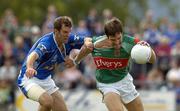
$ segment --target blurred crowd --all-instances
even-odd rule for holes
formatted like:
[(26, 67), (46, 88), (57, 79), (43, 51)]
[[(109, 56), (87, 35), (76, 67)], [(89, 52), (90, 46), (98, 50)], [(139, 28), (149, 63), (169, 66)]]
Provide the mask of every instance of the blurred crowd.
[[(155, 12), (148, 10), (138, 25), (128, 25), (128, 23), (124, 23), (124, 32), (133, 36), (141, 39), (147, 41), (151, 45), (155, 52), (157, 56), (157, 60), (156, 64), (150, 65), (152, 64), (141, 65), (134, 63), (131, 64), (131, 74), (134, 78), (134, 81), (138, 89), (157, 90), (174, 90), (180, 95), (180, 31), (178, 28), (177, 23), (169, 21), (168, 17), (163, 17), (158, 20), (154, 20), (153, 16)], [(15, 91), (18, 90), (16, 86), (16, 78), (18, 75), (21, 65), (33, 43), (41, 36), (46, 33), (53, 31), (53, 22), (56, 17), (59, 16), (56, 11), (56, 6), (50, 5), (47, 10), (46, 18), (42, 22), (42, 27), (35, 24), (29, 19), (25, 20), (22, 25), (19, 23), (18, 18), (11, 9), (5, 9), (4, 14), (0, 19), (0, 107), (12, 109), (15, 101)], [(77, 88), (82, 87), (86, 89), (95, 89), (96, 87), (94, 74), (96, 68), (90, 55), (85, 58), (77, 68), (65, 69), (62, 64), (54, 77), (54, 78), (58, 86), (62, 89), (73, 89)], [(79, 23), (73, 27), (73, 33), (84, 36), (89, 36), (89, 37), (102, 35), (104, 34), (103, 27), (104, 22), (113, 17), (113, 12), (109, 9), (105, 9), (101, 12), (99, 12), (95, 9), (90, 9), (88, 15), (77, 22)], [(180, 103), (180, 96), (177, 97), (177, 103)], [(74, 49), (72, 53), (76, 53), (78, 51)]]

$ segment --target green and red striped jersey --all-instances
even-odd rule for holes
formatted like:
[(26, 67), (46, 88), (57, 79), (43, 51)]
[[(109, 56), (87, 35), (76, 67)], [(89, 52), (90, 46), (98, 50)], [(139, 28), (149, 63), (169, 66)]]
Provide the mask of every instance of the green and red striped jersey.
[[(117, 54), (115, 57), (114, 52), (114, 48), (94, 48), (93, 52), (92, 53), (93, 58), (97, 68), (96, 71), (96, 77), (97, 81), (104, 83), (111, 83), (116, 82), (124, 78), (128, 73), (129, 69), (129, 64), (130, 54), (132, 47), (140, 40), (127, 35), (123, 35), (123, 39), (121, 44), (120, 53), (117, 57)], [(106, 36), (100, 36), (98, 37), (93, 37), (92, 41), (95, 43), (102, 39), (106, 38)]]

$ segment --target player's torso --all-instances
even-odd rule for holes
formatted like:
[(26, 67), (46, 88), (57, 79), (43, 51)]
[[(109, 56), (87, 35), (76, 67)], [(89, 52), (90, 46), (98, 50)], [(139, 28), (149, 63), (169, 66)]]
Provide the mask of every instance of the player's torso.
[[(110, 83), (118, 81), (122, 79), (127, 75), (128, 71), (128, 65), (130, 56), (130, 52), (134, 44), (130, 44), (132, 43), (125, 41), (127, 40), (123, 40), (120, 50), (120, 54), (115, 56), (114, 52), (114, 48), (94, 48), (93, 52), (92, 53), (94, 60), (95, 63), (97, 68), (96, 73), (96, 77), (99, 82), (108, 83)], [(95, 42), (104, 37), (100, 37), (98, 38), (93, 38), (93, 42)]]
[[(53, 74), (53, 73), (55, 66), (65, 61), (64, 60), (64, 59), (67, 53), (68, 53), (66, 49), (69, 49), (69, 46), (67, 45), (65, 45), (65, 50), (63, 51), (60, 50), (57, 46), (53, 39), (53, 37), (51, 34), (50, 36), (46, 36), (35, 43), (31, 49), (29, 53), (29, 54), (37, 48), (39, 43), (43, 41), (44, 42), (48, 43), (49, 44), (48, 46), (48, 50), (45, 51), (44, 55), (37, 60), (36, 60), (34, 64), (34, 68), (35, 68), (37, 72), (37, 75), (34, 76), (40, 79), (43, 79), (48, 77), (49, 75)], [(22, 67), (22, 71), (25, 71), (26, 69), (26, 59)], [(44, 39), (46, 40), (43, 40)]]
[(63, 62), (64, 62), (65, 54), (66, 56), (65, 52), (63, 53), (57, 48), (52, 49), (54, 50), (49, 51), (42, 56), (41, 59), (37, 60), (34, 65), (35, 69), (40, 73), (42, 73), (49, 72), (49, 73), (54, 70), (56, 64), (57, 65)]

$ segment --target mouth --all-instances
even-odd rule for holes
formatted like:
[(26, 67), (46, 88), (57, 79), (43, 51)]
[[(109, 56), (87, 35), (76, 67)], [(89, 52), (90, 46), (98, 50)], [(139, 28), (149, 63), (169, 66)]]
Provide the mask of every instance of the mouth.
[(68, 38), (65, 38), (64, 41), (65, 42), (67, 43), (68, 42)]

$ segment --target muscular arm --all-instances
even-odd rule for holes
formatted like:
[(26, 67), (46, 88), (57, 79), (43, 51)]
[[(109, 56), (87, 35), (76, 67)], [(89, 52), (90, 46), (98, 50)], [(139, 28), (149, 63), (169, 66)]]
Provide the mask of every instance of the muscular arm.
[(36, 52), (32, 52), (27, 58), (27, 63), (26, 64), (27, 68), (33, 68), (33, 65), (34, 63), (38, 58), (39, 57), (37, 53)]
[(77, 64), (85, 57), (90, 53), (92, 52), (93, 48), (92, 38), (85, 38), (84, 40), (84, 44), (81, 48), (77, 56), (75, 57), (74, 62)]
[(34, 62), (38, 59), (39, 56), (38, 55), (36, 52), (33, 52), (27, 57), (27, 61), (26, 66), (27, 67), (26, 72), (26, 76), (29, 78), (33, 77), (36, 73), (37, 75), (37, 72), (33, 67)]
[(77, 65), (80, 61), (90, 53), (93, 51), (87, 47), (84, 45), (83, 45), (80, 50), (79, 54), (76, 56), (74, 60), (76, 64), (77, 62)]

